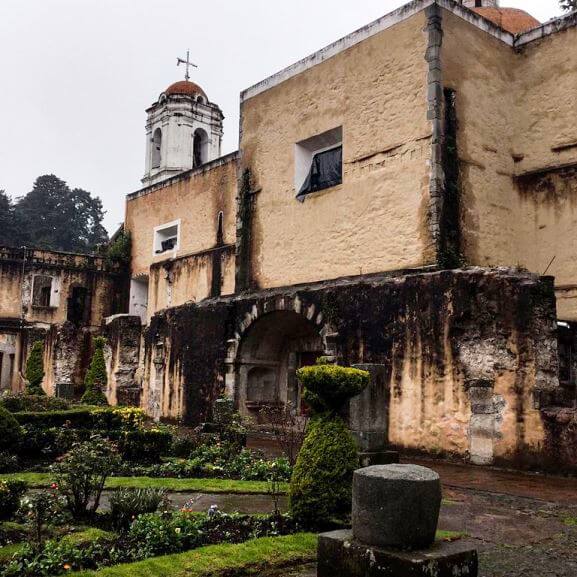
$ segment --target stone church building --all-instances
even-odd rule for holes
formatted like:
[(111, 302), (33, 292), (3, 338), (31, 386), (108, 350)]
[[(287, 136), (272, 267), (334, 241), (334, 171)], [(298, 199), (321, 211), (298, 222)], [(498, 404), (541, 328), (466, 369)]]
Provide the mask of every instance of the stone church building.
[(371, 386), (351, 406), (351, 426), (369, 450), (386, 446), (464, 458), (478, 464), (499, 463), (577, 468), (577, 406), (574, 326), (577, 321), (577, 79), (577, 16), (573, 14), (542, 24), (523, 11), (502, 7), (494, 0), (415, 0), (241, 93), (239, 151), (222, 157), (223, 113), (202, 88), (187, 80), (170, 85), (147, 111), (145, 172), (141, 189), (127, 196), (125, 227), (133, 239), (127, 314), (102, 317), (99, 330), (109, 336), (109, 400), (138, 402), (152, 416), (198, 423), (209, 418), (212, 401), (224, 392), (233, 397), (242, 413), (258, 421), (263, 405), (302, 404), (296, 370), (325, 354), (340, 364), (360, 366), (371, 372)]

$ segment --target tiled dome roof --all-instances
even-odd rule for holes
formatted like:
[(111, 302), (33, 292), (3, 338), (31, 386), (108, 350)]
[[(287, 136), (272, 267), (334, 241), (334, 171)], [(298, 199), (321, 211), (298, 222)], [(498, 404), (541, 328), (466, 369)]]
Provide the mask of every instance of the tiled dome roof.
[(165, 95), (183, 95), (194, 96), (201, 95), (207, 100), (205, 92), (196, 84), (192, 82), (186, 80), (182, 80), (174, 83), (169, 86), (165, 91)]
[(541, 22), (523, 10), (512, 8), (481, 7), (477, 8), (470, 8), (475, 12), (484, 18), (489, 20), (501, 28), (513, 34), (518, 34), (540, 26)]

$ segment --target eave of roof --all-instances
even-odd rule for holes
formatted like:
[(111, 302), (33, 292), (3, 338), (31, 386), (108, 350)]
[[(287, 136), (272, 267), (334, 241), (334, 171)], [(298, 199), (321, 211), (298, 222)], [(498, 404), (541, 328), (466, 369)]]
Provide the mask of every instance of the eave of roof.
[(548, 22), (539, 27), (522, 34), (516, 35), (501, 28), (489, 20), (451, 0), (414, 0), (408, 3), (346, 36), (263, 80), (241, 92), (241, 103), (280, 84), (285, 81), (329, 59), (343, 51), (363, 41), (368, 38), (404, 21), (421, 12), (430, 6), (436, 4), (512, 47), (520, 46), (532, 41), (568, 28), (577, 25), (577, 13), (571, 13)]

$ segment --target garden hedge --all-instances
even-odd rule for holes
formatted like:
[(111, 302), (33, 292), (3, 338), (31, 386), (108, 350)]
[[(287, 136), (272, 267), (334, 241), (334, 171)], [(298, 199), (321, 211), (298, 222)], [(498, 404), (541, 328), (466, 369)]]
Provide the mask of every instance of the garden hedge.
[(22, 430), (17, 419), (4, 408), (0, 407), (0, 452), (6, 451), (8, 452), (12, 452), (22, 435)]

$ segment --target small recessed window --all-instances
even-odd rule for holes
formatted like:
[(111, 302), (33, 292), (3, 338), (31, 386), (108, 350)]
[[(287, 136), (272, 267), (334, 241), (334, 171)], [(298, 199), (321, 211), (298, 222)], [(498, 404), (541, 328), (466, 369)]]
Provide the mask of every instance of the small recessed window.
[(295, 188), (297, 192), (297, 198), (302, 199), (308, 194), (336, 186), (342, 183), (342, 126), (297, 143), (295, 147)]
[(176, 221), (154, 228), (154, 241), (153, 252), (157, 255), (172, 251), (177, 251), (179, 244), (179, 237), (180, 221)]
[(45, 275), (35, 275), (33, 282), (33, 306), (44, 308), (57, 308), (59, 305), (59, 293), (57, 280), (53, 277)]

